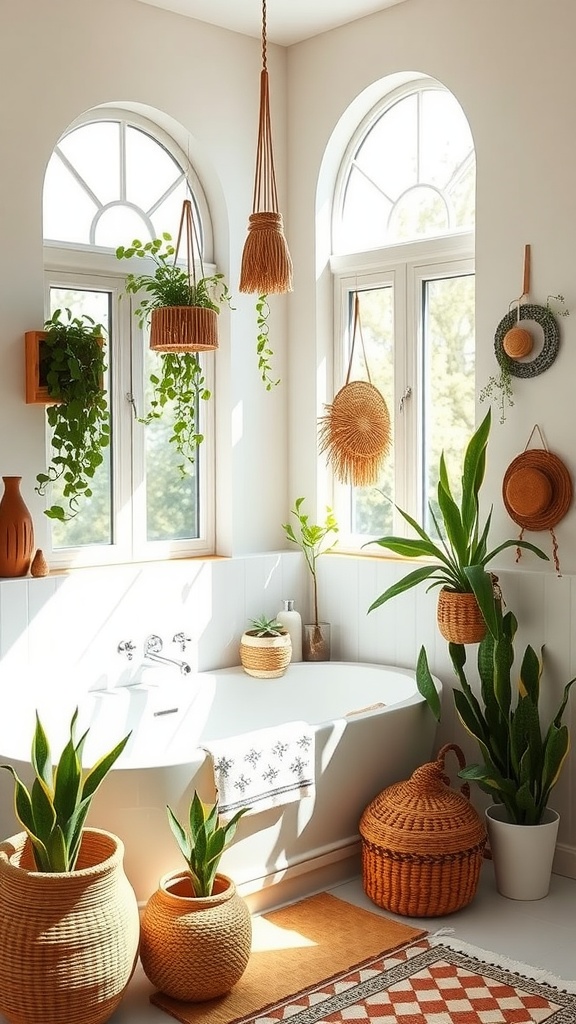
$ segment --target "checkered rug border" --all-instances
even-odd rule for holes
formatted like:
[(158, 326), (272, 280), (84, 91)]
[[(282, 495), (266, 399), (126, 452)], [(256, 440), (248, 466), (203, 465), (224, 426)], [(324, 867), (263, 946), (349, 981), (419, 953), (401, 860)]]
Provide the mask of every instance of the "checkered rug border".
[(576, 993), (567, 991), (559, 981), (555, 987), (542, 978), (544, 973), (523, 965), (488, 962), (486, 958), (494, 959), (494, 954), (457, 943), (449, 944), (434, 938), (419, 940), (391, 954), (381, 956), (286, 1000), (279, 1004), (245, 1020), (251, 1024), (277, 1024), (288, 1021), (292, 1024), (355, 1024), (365, 1021), (375, 1024), (576, 1024)]

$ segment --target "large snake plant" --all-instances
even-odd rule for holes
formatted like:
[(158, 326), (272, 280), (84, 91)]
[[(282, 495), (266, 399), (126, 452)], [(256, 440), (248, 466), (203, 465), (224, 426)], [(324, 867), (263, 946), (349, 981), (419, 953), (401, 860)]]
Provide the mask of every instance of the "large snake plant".
[(70, 737), (63, 750), (57, 765), (53, 767), (49, 742), (37, 712), (31, 752), (31, 761), (36, 777), (29, 791), (11, 764), (0, 765), (12, 774), (14, 781), (14, 802), (16, 816), (30, 838), (36, 868), (40, 872), (69, 872), (74, 870), (79, 853), (84, 823), (96, 791), (126, 745), (131, 733), (124, 737), (110, 752), (106, 754), (84, 775), (82, 767), (82, 752), (89, 730), (76, 742), (74, 738), (74, 730), (78, 714), (77, 707), (70, 722)]
[(487, 548), (492, 514), (491, 508), (482, 527), (480, 521), (479, 494), (485, 476), (486, 454), (491, 424), (490, 409), (469, 441), (464, 454), (461, 482), (460, 504), (454, 499), (443, 452), (440, 458), (437, 497), (439, 516), (429, 502), (430, 516), (438, 539), (434, 539), (406, 512), (396, 506), (402, 517), (417, 534), (417, 538), (385, 536), (371, 542), (403, 557), (432, 559), (434, 563), (421, 566), (392, 585), (373, 602), (368, 610), (372, 611), (396, 596), (428, 580), (431, 587), (444, 586), (458, 592), (469, 593), (473, 590), (467, 572), (468, 567), (477, 566), (483, 569), (503, 550), (510, 547), (525, 548), (547, 561), (548, 557), (539, 547), (519, 539), (508, 539), (492, 549)]
[[(479, 743), (481, 763), (471, 764), (459, 772), (460, 777), (475, 782), (497, 802), (505, 806), (510, 822), (521, 825), (536, 825), (540, 823), (551, 792), (558, 779), (570, 748), (569, 730), (562, 720), (574, 678), (565, 685), (560, 706), (547, 727), (541, 724), (539, 704), (544, 648), (539, 658), (530, 644), (526, 647), (517, 679), (512, 678), (517, 621), (511, 610), (503, 614), (501, 602), (495, 596), (490, 576), (479, 567), (470, 567), (467, 572), (471, 587), (476, 596), (488, 630), (478, 649), (479, 697), (466, 676), (466, 646), (449, 643), (449, 652), (460, 687), (452, 691), (457, 714), (465, 729)], [(422, 646), (417, 665), (417, 685), (439, 720), (440, 703), (430, 672), (425, 650)]]

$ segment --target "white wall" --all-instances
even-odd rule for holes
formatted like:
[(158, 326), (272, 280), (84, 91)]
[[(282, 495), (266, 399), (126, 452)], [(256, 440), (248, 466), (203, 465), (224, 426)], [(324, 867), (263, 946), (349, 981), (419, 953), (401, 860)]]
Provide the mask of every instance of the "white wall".
[[(575, 164), (573, 42), (576, 35), (576, 11), (571, 0), (410, 0), (398, 6), (284, 51), (270, 46), (272, 112), (281, 200), (295, 271), (295, 294), (273, 302), (273, 333), (281, 388), (265, 393), (256, 371), (253, 300), (239, 295), (217, 358), (219, 553), (235, 555), (231, 560), (85, 571), (46, 579), (0, 582), (0, 686), (6, 692), (40, 678), (48, 686), (84, 686), (120, 671), (114, 645), (127, 635), (190, 629), (199, 668), (231, 664), (248, 615), (275, 610), (282, 598), (292, 596), (307, 615), (308, 583), (299, 556), (274, 554), (284, 541), (280, 526), (295, 496), (305, 494), (314, 502), (317, 481), (316, 418), (330, 387), (330, 292), (327, 286), (325, 237), (316, 248), (316, 214), (326, 223), (326, 193), (336, 166), (322, 157), (337, 152), (348, 107), (364, 108), (379, 82), (399, 72), (419, 71), (436, 77), (454, 92), (469, 118), (477, 149), (477, 378), (479, 388), (494, 370), (493, 332), (520, 287), (524, 243), (532, 244), (532, 298), (544, 304), (549, 293), (563, 292), (571, 315), (561, 322), (562, 342), (557, 363), (542, 376), (514, 383), (516, 403), (503, 427), (496, 423), (491, 441), (486, 496), (495, 506), (494, 541), (516, 535), (499, 500), (503, 469), (524, 446), (536, 421), (552, 447), (575, 472), (573, 381), (576, 375)], [(44, 457), (43, 412), (24, 403), (23, 333), (43, 325), (41, 197), (43, 173), (55, 141), (79, 113), (100, 103), (132, 103), (160, 120), (171, 119), (192, 136), (193, 153), (215, 213), (216, 259), (235, 290), (252, 194), (260, 60), (259, 41), (212, 28), (131, 0), (59, 0), (51, 5), (0, 0), (0, 134), (0, 279), (1, 283), (0, 474), (22, 474), (24, 495), (34, 515), (39, 547), (45, 525), (33, 486)], [(415, 594), (367, 618), (367, 606), (401, 570), (394, 561), (329, 556), (321, 562), (321, 613), (333, 624), (334, 656), (412, 664), (422, 641), (428, 645), (432, 667), (449, 682), (452, 674), (434, 622), (434, 595)], [(576, 569), (576, 517), (572, 509), (557, 531), (564, 577), (557, 580), (551, 567), (502, 560), (505, 596), (522, 621), (521, 638), (549, 645), (551, 706), (576, 664), (572, 630)], [(558, 868), (576, 876), (576, 760), (573, 755), (553, 800), (562, 813)], [(439, 741), (458, 735), (448, 700)], [(576, 730), (575, 699), (568, 717)], [(547, 534), (532, 539), (550, 548)]]

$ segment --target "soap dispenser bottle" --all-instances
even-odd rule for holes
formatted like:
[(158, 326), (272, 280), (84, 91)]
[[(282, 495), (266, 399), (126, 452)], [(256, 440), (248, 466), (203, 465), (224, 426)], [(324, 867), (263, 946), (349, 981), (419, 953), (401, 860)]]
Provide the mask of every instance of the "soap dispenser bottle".
[(294, 600), (283, 600), (283, 608), (277, 615), (277, 619), (289, 633), (291, 640), (292, 649), (291, 662), (302, 662), (302, 620), (299, 612), (294, 609)]

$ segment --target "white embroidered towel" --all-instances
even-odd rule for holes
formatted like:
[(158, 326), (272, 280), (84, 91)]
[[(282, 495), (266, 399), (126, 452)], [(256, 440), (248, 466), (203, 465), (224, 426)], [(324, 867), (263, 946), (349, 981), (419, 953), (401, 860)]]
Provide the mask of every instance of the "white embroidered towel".
[(202, 745), (212, 760), (220, 813), (224, 817), (230, 817), (240, 808), (249, 806), (252, 813), (293, 802), (314, 793), (314, 728), (304, 721), (295, 721), (281, 725), (251, 732), (222, 740), (206, 742)]

